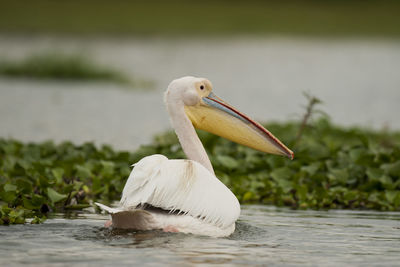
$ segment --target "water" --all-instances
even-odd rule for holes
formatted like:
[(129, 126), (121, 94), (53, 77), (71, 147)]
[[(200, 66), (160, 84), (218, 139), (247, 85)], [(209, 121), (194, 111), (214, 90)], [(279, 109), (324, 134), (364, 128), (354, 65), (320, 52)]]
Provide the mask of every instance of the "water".
[(0, 228), (0, 266), (30, 264), (44, 266), (68, 266), (75, 265), (108, 266), (117, 264), (119, 266), (134, 266), (168, 264), (173, 266), (214, 265), (253, 265), (286, 266), (296, 265), (311, 266), (319, 265), (330, 266), (394, 266), (400, 263), (400, 213), (364, 211), (298, 211), (282, 208), (250, 205), (242, 207), (242, 213), (235, 232), (229, 238), (213, 238), (175, 233), (165, 233), (157, 231), (141, 232), (110, 230), (102, 227), (108, 216), (93, 214), (81, 214), (69, 219), (58, 217), (47, 220), (43, 225), (18, 225)]
[(24, 80), (0, 79), (0, 137), (12, 137), (25, 141), (42, 141), (50, 139), (57, 142), (68, 140), (77, 143), (92, 141), (98, 144), (109, 144), (118, 149), (134, 149), (139, 145), (150, 141), (153, 135), (170, 128), (163, 102), (163, 92), (172, 79), (190, 74), (209, 78), (214, 84), (216, 94), (245, 113), (262, 122), (300, 119), (304, 111), (302, 106), (306, 101), (301, 92), (308, 91), (325, 101), (321, 108), (329, 114), (334, 122), (343, 125), (359, 125), (367, 127), (400, 129), (399, 105), (400, 101), (400, 42), (395, 40), (343, 40), (266, 38), (176, 39), (108, 39), (104, 38), (90, 39), (35, 37), (12, 37), (0, 36), (0, 58), (20, 58), (41, 51), (61, 51), (86, 55), (98, 62), (130, 74), (154, 80), (157, 88), (150, 92), (136, 92), (113, 84), (93, 83), (67, 83)]

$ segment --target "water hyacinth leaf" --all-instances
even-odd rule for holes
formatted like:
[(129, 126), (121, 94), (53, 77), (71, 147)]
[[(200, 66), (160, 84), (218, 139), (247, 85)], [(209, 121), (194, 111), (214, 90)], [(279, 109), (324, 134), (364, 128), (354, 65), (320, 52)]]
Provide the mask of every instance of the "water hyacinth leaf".
[(45, 204), (47, 200), (46, 199), (44, 196), (37, 194), (33, 194), (31, 198), (31, 200), (32, 204), (38, 207), (39, 207)]
[(290, 178), (292, 174), (291, 170), (287, 167), (282, 167), (271, 172), (271, 176), (286, 193), (292, 189), (292, 184), (290, 180)]
[(24, 193), (25, 194), (30, 194), (32, 192), (33, 188), (32, 183), (29, 179), (25, 178), (20, 178), (16, 179), (16, 184), (20, 192)]
[(350, 150), (349, 155), (352, 161), (356, 161), (355, 162), (359, 160), (363, 154), (364, 152), (365, 154), (365, 149), (360, 148), (357, 148)]
[(63, 183), (62, 182), (63, 176), (65, 171), (63, 170), (65, 169), (59, 168), (55, 168), (51, 170), (51, 172), (56, 180), (57, 184)]
[(287, 180), (291, 177), (292, 173), (289, 167), (282, 167), (277, 169), (276, 169), (271, 172), (270, 174), (272, 178), (277, 181), (280, 180)]
[(244, 202), (246, 202), (252, 200), (254, 198), (254, 194), (252, 192), (248, 191), (243, 195), (242, 200)]
[(73, 186), (73, 190), (77, 191), (78, 190), (82, 187), (83, 183), (83, 182), (78, 181), (74, 181)]
[(18, 150), (20, 145), (16, 142), (9, 142), (3, 141), (5, 142), (0, 142), (0, 147), (5, 153), (6, 154), (16, 154)]
[(31, 221), (30, 223), (33, 224), (40, 224), (44, 222), (47, 218), (44, 216), (41, 217), (35, 216)]
[(2, 166), (4, 170), (4, 171), (9, 172), (13, 172), (15, 167), (16, 161), (17, 163), (17, 158), (13, 157), (8, 154), (2, 159)]
[(36, 208), (36, 210), (40, 209), (41, 205), (35, 205), (32, 200), (33, 199), (29, 199), (25, 197), (22, 198), (23, 203), (23, 207), (30, 210), (35, 210)]
[(106, 161), (102, 160), (101, 163), (102, 168), (101, 171), (102, 175), (107, 176), (111, 176), (114, 172), (115, 163), (114, 163), (110, 161)]
[(25, 222), (25, 214), (26, 210), (20, 208), (14, 209), (9, 208), (6, 206), (2, 206), (1, 210), (0, 211), (0, 225), (20, 224), (26, 223)]
[(17, 186), (10, 184), (5, 184), (3, 188), (5, 192), (17, 191), (15, 190), (17, 190)]
[(376, 168), (368, 168), (366, 172), (366, 173), (369, 178), (369, 179), (374, 180), (379, 180), (379, 179), (383, 174), (383, 170)]
[(19, 158), (21, 159), (18, 159), (16, 163), (23, 169), (26, 170), (30, 169), (32, 166), (32, 162), (29, 161), (23, 158)]
[(393, 183), (393, 188), (400, 190), (400, 179), (396, 179), (398, 180)]
[(91, 177), (93, 175), (89, 168), (79, 165), (77, 165), (76, 167), (75, 165), (76, 171), (76, 175), (81, 178), (86, 178), (86, 179)]
[(86, 194), (89, 194), (91, 192), (90, 188), (86, 185), (84, 185), (83, 184), (82, 189)]
[(238, 167), (239, 166), (238, 161), (231, 157), (230, 156), (218, 155), (217, 158), (218, 163), (219, 163), (224, 167), (228, 168), (229, 169), (234, 169)]
[(332, 169), (328, 174), (328, 178), (333, 182), (338, 182), (341, 184), (345, 184), (347, 181), (349, 177), (349, 174), (347, 170), (345, 169)]
[(379, 179), (380, 183), (387, 189), (394, 189), (393, 186), (393, 182), (390, 176), (386, 175), (382, 175)]
[(119, 169), (118, 167), (121, 176), (124, 177), (128, 177), (131, 172), (132, 168), (130, 166), (122, 165), (124, 166), (119, 166)]
[(306, 172), (310, 175), (313, 176), (319, 169), (321, 165), (319, 162), (315, 162), (308, 165), (304, 166), (303, 167), (302, 165), (301, 170)]
[(24, 210), (20, 209), (16, 210), (11, 210), (9, 214), (9, 216), (13, 218), (17, 218), (23, 216), (24, 214)]
[(395, 210), (399, 210), (400, 206), (400, 191), (398, 190), (397, 189), (396, 197), (394, 197), (393, 201), (393, 205), (395, 208)]
[(45, 188), (50, 186), (50, 184), (52, 181), (47, 178), (50, 178), (46, 175), (40, 175), (39, 173), (32, 176), (38, 176), (39, 185), (41, 188)]
[(347, 203), (350, 201), (355, 200), (356, 196), (357, 198), (357, 193), (354, 191), (346, 191), (344, 195), (344, 198)]
[(393, 163), (388, 164), (384, 164), (380, 167), (385, 171), (385, 173), (389, 175), (394, 176), (400, 177), (400, 160), (397, 161)]
[(298, 198), (302, 201), (306, 201), (307, 197), (308, 189), (305, 185), (299, 185), (301, 186), (297, 186), (295, 187), (296, 191), (296, 194)]
[(394, 203), (394, 201), (396, 198), (400, 193), (399, 191), (392, 190), (388, 190), (385, 192), (385, 196), (389, 203)]
[(58, 192), (51, 188), (47, 188), (47, 194), (52, 203), (56, 203), (62, 200), (65, 200), (67, 197), (67, 195), (58, 193)]
[(4, 191), (0, 192), (0, 199), (5, 202), (8, 203), (13, 203), (17, 196), (16, 191)]

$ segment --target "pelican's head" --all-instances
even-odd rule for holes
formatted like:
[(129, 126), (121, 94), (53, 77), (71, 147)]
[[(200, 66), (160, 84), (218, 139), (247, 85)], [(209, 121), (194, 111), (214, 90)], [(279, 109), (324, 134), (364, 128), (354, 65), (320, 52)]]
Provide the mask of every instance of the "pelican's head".
[(201, 129), (254, 149), (264, 152), (274, 154), (283, 155), (293, 159), (294, 153), (289, 149), (266, 129), (261, 125), (236, 109), (218, 97), (212, 92), (213, 88), (211, 82), (204, 78), (199, 78), (189, 76), (177, 79), (171, 82), (165, 95), (165, 99), (168, 109), (171, 115), (172, 110), (168, 106), (171, 105), (178, 105), (183, 107), (185, 113), (192, 123), (195, 128)]

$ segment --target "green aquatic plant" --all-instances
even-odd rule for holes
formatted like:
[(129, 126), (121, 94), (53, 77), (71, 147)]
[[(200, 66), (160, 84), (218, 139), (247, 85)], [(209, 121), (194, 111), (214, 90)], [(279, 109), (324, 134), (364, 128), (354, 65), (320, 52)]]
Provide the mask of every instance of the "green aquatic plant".
[(88, 81), (101, 81), (118, 83), (126, 86), (144, 88), (152, 88), (153, 82), (142, 79), (133, 79), (129, 78), (124, 74), (112, 69), (113, 68), (99, 66), (91, 61), (89, 58), (78, 55), (64, 54), (49, 52), (34, 54), (20, 61), (0, 60), (0, 75), (2, 76), (16, 78), (28, 78), (54, 80)]
[[(292, 161), (282, 157), (270, 155), (255, 151), (202, 131), (198, 133), (209, 154), (217, 175), (234, 193), (242, 203), (258, 203), (304, 209), (366, 209), (400, 211), (400, 132), (377, 131), (354, 128), (343, 128), (332, 125), (328, 118), (323, 117), (304, 127), (301, 139), (294, 148), (295, 157)], [(40, 223), (49, 212), (55, 211), (62, 212), (73, 209), (81, 209), (91, 206), (93, 201), (109, 202), (118, 200), (131, 169), (130, 165), (145, 156), (157, 153), (163, 154), (170, 158), (183, 158), (184, 154), (174, 133), (168, 132), (157, 136), (151, 144), (142, 146), (134, 152), (116, 151), (108, 146), (97, 147), (90, 143), (77, 145), (67, 142), (56, 145), (51, 142), (39, 143), (22, 143), (14, 140), (0, 139), (0, 186), (1, 224), (24, 223), (26, 218), (33, 218), (32, 223)], [(302, 123), (292, 123), (270, 123), (266, 127), (292, 148)]]

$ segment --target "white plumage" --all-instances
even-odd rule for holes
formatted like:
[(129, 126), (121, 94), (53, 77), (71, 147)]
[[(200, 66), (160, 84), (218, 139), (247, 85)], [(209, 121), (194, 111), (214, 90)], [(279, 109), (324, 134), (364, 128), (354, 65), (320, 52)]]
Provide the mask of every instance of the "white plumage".
[[(209, 229), (207, 236), (223, 236), (231, 234), (234, 230), (234, 225), (240, 214), (240, 205), (237, 199), (231, 191), (202, 165), (192, 160), (169, 160), (164, 156), (159, 154), (146, 157), (136, 163), (125, 185), (119, 207), (115, 209), (108, 208), (101, 204), (95, 203), (113, 215), (113, 226), (120, 228), (132, 228), (132, 224), (139, 224), (135, 228), (140, 230), (163, 229), (171, 226), (179, 232), (199, 234), (205, 234), (205, 227)], [(152, 210), (143, 212), (140, 207), (146, 206), (159, 207), (170, 212)], [(133, 221), (129, 224), (125, 224), (127, 219)], [(125, 220), (120, 221), (123, 216)]]
[(136, 164), (124, 188), (121, 202), (121, 206), (125, 209), (147, 203), (155, 207), (161, 207), (172, 212), (179, 211), (183, 214), (191, 216), (195, 218), (200, 218), (204, 221), (222, 228), (226, 228), (235, 222), (238, 218), (240, 214), (240, 206), (238, 200), (230, 190), (204, 167), (195, 161), (189, 160), (168, 160), (164, 155), (153, 155), (144, 158)]
[[(146, 157), (136, 163), (124, 187), (119, 207), (111, 208), (99, 203), (95, 204), (112, 215), (112, 227), (142, 230), (148, 230), (161, 229), (165, 231), (199, 234), (217, 237), (230, 235), (235, 229), (235, 222), (240, 214), (240, 204), (234, 195), (215, 175), (209, 158), (196, 133), (190, 117), (198, 127), (215, 133), (242, 144), (267, 152), (286, 155), (293, 158), (293, 153), (289, 150), (267, 130), (212, 94), (212, 85), (207, 79), (188, 77), (184, 77), (171, 82), (165, 94), (165, 103), (173, 126), (188, 160), (169, 160), (163, 155), (154, 155)], [(231, 132), (236, 128), (238, 132)]]

